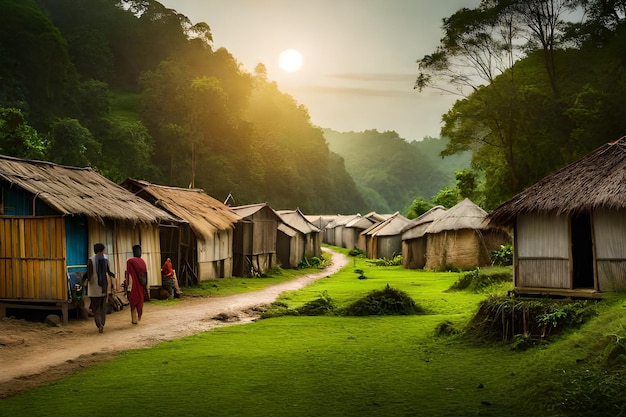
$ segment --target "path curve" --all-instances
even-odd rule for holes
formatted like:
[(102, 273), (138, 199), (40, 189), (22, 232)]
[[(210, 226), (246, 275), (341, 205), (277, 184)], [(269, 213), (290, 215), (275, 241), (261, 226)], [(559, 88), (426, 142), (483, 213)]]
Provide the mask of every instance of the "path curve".
[[(144, 316), (139, 325), (131, 325), (129, 309), (108, 314), (104, 334), (99, 334), (93, 320), (70, 320), (68, 325), (56, 328), (37, 323), (26, 323), (22, 320), (0, 319), (0, 398), (5, 398), (45, 382), (59, 378), (98, 361), (106, 359), (124, 350), (150, 347), (157, 343), (206, 331), (219, 327), (253, 321), (258, 317), (248, 312), (255, 307), (271, 303), (283, 292), (301, 289), (317, 280), (334, 274), (350, 261), (345, 255), (323, 248), (327, 252), (332, 254), (332, 263), (318, 273), (310, 274), (254, 292), (216, 297), (184, 297), (178, 304), (165, 306), (148, 303), (144, 304)], [(237, 317), (237, 321), (220, 321), (212, 318), (221, 313)], [(20, 329), (12, 328), (16, 321)], [(12, 340), (11, 333), (20, 336)]]

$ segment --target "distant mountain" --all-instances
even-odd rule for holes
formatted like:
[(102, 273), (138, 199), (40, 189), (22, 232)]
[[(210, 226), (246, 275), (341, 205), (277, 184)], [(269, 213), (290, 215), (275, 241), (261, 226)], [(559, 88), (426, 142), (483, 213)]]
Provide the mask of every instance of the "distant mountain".
[(404, 212), (416, 196), (420, 196), (428, 200), (443, 187), (454, 184), (454, 171), (469, 167), (469, 154), (442, 159), (439, 154), (447, 142), (440, 139), (426, 139), (420, 142), (407, 142), (394, 131), (382, 132), (374, 130), (359, 132), (339, 132), (324, 128), (323, 133), (331, 151), (340, 155), (344, 160), (346, 169), (353, 179), (370, 208), (380, 213)]

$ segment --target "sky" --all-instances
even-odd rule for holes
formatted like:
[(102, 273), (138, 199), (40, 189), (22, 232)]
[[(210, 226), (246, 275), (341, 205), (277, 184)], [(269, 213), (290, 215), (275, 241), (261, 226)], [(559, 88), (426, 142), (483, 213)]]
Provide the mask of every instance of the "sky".
[[(192, 23), (205, 22), (210, 26), (215, 49), (224, 47), (236, 58), (244, 70), (252, 73), (259, 62), (266, 66), (269, 80), (276, 82), (281, 91), (290, 95), (308, 109), (313, 125), (342, 132), (371, 130), (394, 131), (407, 141), (421, 140), (425, 137), (439, 137), (442, 117), (459, 97), (433, 90), (420, 92), (412, 88), (418, 72), (417, 59), (434, 52), (442, 36), (442, 20), (463, 7), (475, 8), (481, 0), (159, 0), (163, 5), (187, 16)], [(286, 49), (298, 50), (302, 56), (302, 65), (297, 72), (285, 72), (279, 65), (279, 54)]]

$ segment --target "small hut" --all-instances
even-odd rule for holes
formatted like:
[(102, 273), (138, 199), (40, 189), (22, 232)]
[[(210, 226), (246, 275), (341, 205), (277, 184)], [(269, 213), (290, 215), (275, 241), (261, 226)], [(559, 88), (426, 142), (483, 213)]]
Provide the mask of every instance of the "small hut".
[(487, 212), (466, 198), (433, 220), (425, 231), (427, 237), (426, 260), (425, 269), (441, 270), (451, 268), (467, 270), (491, 264), (491, 253), (495, 250), (499, 249), (502, 244), (510, 243), (510, 237), (506, 231), (496, 228), (487, 228), (485, 223)]
[(160, 228), (161, 256), (161, 264), (170, 257), (182, 284), (188, 285), (212, 279), (232, 277), (233, 263), (233, 231), (240, 217), (231, 211), (228, 206), (208, 195), (202, 189), (189, 189), (152, 184), (145, 181), (130, 178), (123, 181), (122, 186), (155, 206), (161, 208), (182, 221), (176, 225), (162, 224)]
[(490, 225), (511, 227), (514, 232), (514, 287), (518, 294), (547, 294), (588, 297), (598, 297), (606, 292), (626, 290), (626, 136), (618, 140), (603, 145), (577, 161), (546, 177), (496, 208), (488, 217)]
[(359, 239), (358, 248), (365, 251), (367, 258), (373, 259), (384, 258), (391, 259), (401, 254), (402, 248), (402, 229), (411, 221), (397, 212), (384, 221), (375, 224), (361, 233)]
[(283, 222), (278, 226), (277, 245), (277, 253), (279, 261), (283, 267), (294, 268), (298, 266), (303, 259), (309, 259), (313, 257), (320, 257), (321, 253), (321, 240), (320, 229), (310, 223), (299, 209), (293, 210), (279, 210), (277, 213)]
[(438, 205), (430, 209), (418, 217), (410, 221), (402, 230), (402, 246), (403, 266), (408, 269), (423, 269), (426, 264), (426, 258), (427, 244), (426, 231), (433, 221), (445, 213), (446, 209), (442, 206)]
[(60, 309), (63, 313), (63, 321), (67, 322), (68, 309), (71, 303), (69, 285), (73, 274), (82, 274), (86, 269), (87, 258), (93, 254), (93, 245), (98, 242), (104, 242), (112, 271), (118, 276), (115, 285), (119, 289), (125, 269), (127, 259), (132, 256), (132, 245), (142, 244), (142, 258), (147, 262), (149, 284), (159, 284), (160, 278), (159, 222), (173, 220), (168, 214), (143, 200), (89, 168), (75, 168), (51, 163), (0, 156), (0, 311), (3, 315), (6, 308), (37, 308)]
[(359, 237), (362, 232), (375, 224), (379, 222), (371, 217), (367, 217), (357, 214), (354, 218), (346, 223), (343, 227), (342, 234), (342, 239), (343, 247), (349, 249), (353, 249), (357, 248)]
[(250, 205), (231, 207), (229, 208), (242, 219), (235, 226), (233, 242), (233, 275), (239, 277), (249, 277), (263, 274), (273, 267), (278, 266), (276, 251), (277, 228), (282, 221), (276, 212), (266, 203), (259, 203)]

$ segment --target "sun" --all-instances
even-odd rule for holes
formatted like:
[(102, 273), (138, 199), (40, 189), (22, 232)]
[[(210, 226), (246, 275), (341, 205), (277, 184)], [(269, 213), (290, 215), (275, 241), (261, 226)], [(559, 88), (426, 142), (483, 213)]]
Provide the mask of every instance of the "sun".
[(294, 72), (298, 70), (302, 65), (302, 55), (296, 50), (292, 49), (288, 49), (280, 53), (279, 60), (279, 64), (282, 69), (287, 72)]

